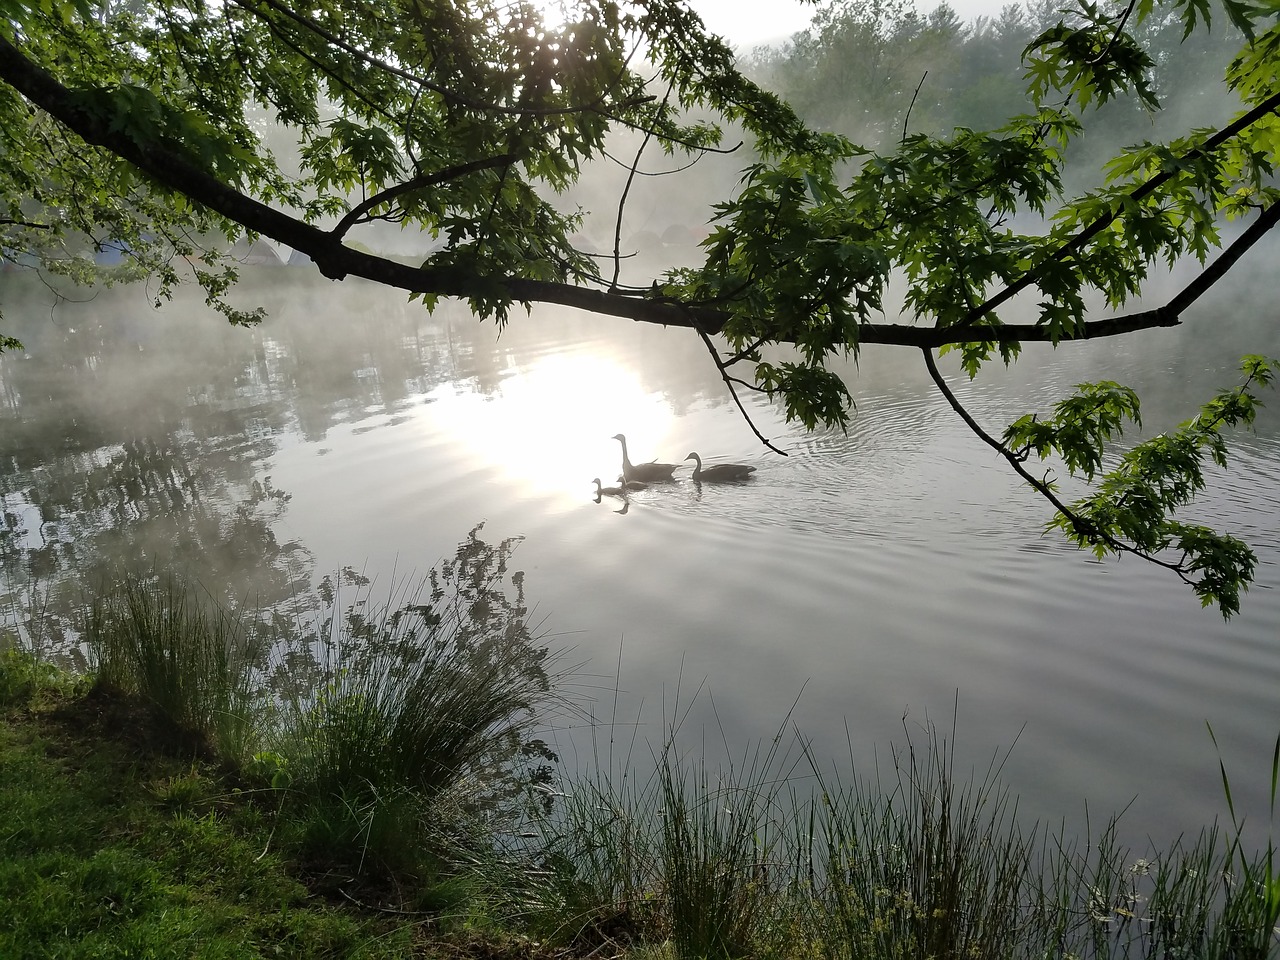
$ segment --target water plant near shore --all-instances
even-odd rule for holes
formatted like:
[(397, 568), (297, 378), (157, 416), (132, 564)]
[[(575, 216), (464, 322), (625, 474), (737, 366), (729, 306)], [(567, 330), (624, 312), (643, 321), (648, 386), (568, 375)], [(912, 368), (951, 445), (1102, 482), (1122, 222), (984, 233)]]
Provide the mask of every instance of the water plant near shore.
[[(564, 785), (563, 805), (546, 837), (529, 922), (552, 941), (637, 953), (656, 948), (677, 960), (730, 960), (749, 956), (851, 960), (923, 960), (927, 958), (1008, 958), (1263, 960), (1280, 956), (1274, 847), (1248, 852), (1243, 824), (1233, 820), (1233, 831), (1208, 826), (1194, 839), (1136, 853), (1119, 843), (1119, 819), (1113, 816), (1098, 834), (1073, 837), (1020, 823), (1016, 799), (1000, 783), (1001, 755), (979, 777), (956, 777), (953, 740), (931, 726), (891, 752), (890, 769), (850, 778), (843, 764), (836, 773), (800, 743), (802, 770), (772, 739), (765, 754), (715, 772), (665, 738), (651, 777), (636, 781), (633, 769), (601, 769)], [(1272, 775), (1280, 768), (1280, 740)]]
[[(475, 529), (454, 555), (417, 587), (392, 587), (384, 602), (369, 602), (367, 581), (352, 576), (324, 581), (321, 592), (329, 602), (320, 630), (320, 683), (316, 688), (286, 701), (275, 748), (286, 763), (292, 788), (306, 798), (319, 844), (399, 862), (414, 848), (446, 837), (445, 820), (456, 827), (476, 816), (493, 824), (526, 799), (531, 786), (546, 775), (554, 756), (535, 733), (540, 711), (554, 700), (553, 654), (538, 642), (529, 625), (518, 573), (512, 597), (503, 590), (513, 540), (492, 547), (477, 538)], [(341, 579), (354, 580), (358, 595), (350, 604), (341, 599)], [(427, 836), (420, 828), (428, 819), (434, 822)]]

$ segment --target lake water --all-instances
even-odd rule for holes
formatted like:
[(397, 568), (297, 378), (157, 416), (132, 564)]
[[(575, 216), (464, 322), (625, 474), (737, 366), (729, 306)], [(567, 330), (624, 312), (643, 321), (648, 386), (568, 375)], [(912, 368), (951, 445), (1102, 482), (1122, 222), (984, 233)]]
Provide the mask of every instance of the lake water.
[[(956, 732), (959, 767), (980, 766), (1017, 740), (1002, 773), (1027, 816), (1074, 824), (1131, 806), (1123, 823), (1160, 844), (1225, 814), (1211, 722), (1240, 804), (1263, 820), (1272, 749), (1280, 720), (1280, 399), (1262, 412), (1256, 433), (1236, 437), (1234, 460), (1190, 514), (1246, 538), (1261, 560), (1241, 614), (1227, 623), (1170, 574), (1131, 558), (1100, 563), (1041, 529), (1051, 510), (968, 431), (931, 387), (917, 351), (869, 347), (846, 373), (858, 406), (847, 434), (790, 427), (765, 399), (745, 398), (757, 427), (789, 456), (765, 451), (730, 401), (695, 334), (546, 308), (517, 312), (503, 336), (452, 304), (431, 315), (399, 294), (355, 281), (335, 285), (306, 270), (262, 269), (243, 286), (243, 301), (266, 305), (271, 317), (257, 330), (230, 329), (189, 292), (155, 310), (144, 287), (114, 289), (60, 304), (33, 277), (0, 276), (5, 325), (28, 349), (0, 358), (0, 480), (7, 616), (29, 616), (33, 577), (68, 603), (89, 573), (117, 553), (190, 570), (219, 589), (273, 601), (344, 565), (387, 582), (429, 569), (482, 520), (485, 540), (524, 537), (514, 557), (543, 631), (581, 667), (567, 690), (601, 717), (640, 721), (640, 737), (659, 741), (676, 699), (690, 705), (683, 732), (736, 752), (791, 719), (822, 755), (868, 764), (929, 718)], [(1188, 418), (1215, 388), (1233, 385), (1242, 353), (1280, 354), (1274, 303), (1249, 304), (1242, 281), (1198, 307), (1186, 328), (1057, 350), (1033, 346), (1012, 370), (992, 369), (971, 384), (946, 364), (959, 395), (994, 432), (1022, 412), (1044, 410), (1082, 379), (1117, 379), (1140, 391), (1147, 434)], [(758, 466), (748, 485), (676, 484), (596, 503), (591, 478), (613, 483), (621, 465), (615, 432), (627, 434), (633, 459), (681, 460), (687, 452)], [(569, 763), (585, 748), (583, 727), (567, 714), (554, 734)]]

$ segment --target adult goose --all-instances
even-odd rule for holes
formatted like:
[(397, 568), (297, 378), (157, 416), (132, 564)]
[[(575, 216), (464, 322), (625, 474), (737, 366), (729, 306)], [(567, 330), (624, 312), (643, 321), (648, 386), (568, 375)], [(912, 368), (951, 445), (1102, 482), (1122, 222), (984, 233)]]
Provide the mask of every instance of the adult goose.
[(747, 480), (756, 469), (754, 466), (738, 464), (717, 464), (704, 468), (697, 452), (691, 452), (684, 460), (695, 460), (695, 467), (691, 475), (691, 479), (696, 482), (733, 482)]
[(621, 443), (623, 460), (623, 471), (622, 475), (625, 483), (629, 484), (635, 481), (652, 482), (672, 482), (674, 471), (679, 464), (652, 462), (633, 464), (629, 461), (626, 439), (624, 435), (620, 433), (612, 437)]

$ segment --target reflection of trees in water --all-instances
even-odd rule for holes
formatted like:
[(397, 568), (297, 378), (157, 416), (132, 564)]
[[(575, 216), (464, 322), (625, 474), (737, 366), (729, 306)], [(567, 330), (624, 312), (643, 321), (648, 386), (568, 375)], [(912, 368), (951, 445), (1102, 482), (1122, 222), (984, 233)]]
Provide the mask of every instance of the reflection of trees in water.
[[(30, 641), (45, 638), (58, 647), (68, 645), (87, 594), (123, 570), (171, 569), (193, 576), (214, 596), (275, 605), (290, 596), (297, 582), (309, 583), (310, 565), (304, 549), (277, 541), (273, 526), (289, 498), (259, 474), (287, 420), (285, 409), (249, 383), (261, 339), (196, 317), (178, 318), (123, 312), (135, 298), (106, 293), (91, 303), (61, 305), (56, 312), (5, 309), (27, 345), (26, 354), (0, 357), (0, 422), (0, 500), (3, 504), (0, 551), (2, 617)], [(32, 621), (38, 608), (42, 625)]]
[(262, 285), (246, 284), (239, 293), (248, 303), (266, 302), (271, 318), (256, 330), (235, 330), (203, 306), (184, 298), (159, 313), (141, 305), (137, 289), (101, 291), (91, 300), (50, 306), (7, 283), (4, 293), (6, 321), (27, 346), (25, 353), (0, 355), (0, 617), (29, 640), (41, 636), (62, 647), (71, 643), (86, 594), (122, 571), (172, 570), (191, 577), (218, 599), (256, 607), (285, 606), (311, 583), (313, 562), (302, 544), (277, 540), (276, 522), (287, 509), (288, 493), (273, 488), (264, 464), (289, 432), (318, 441), (335, 425), (398, 409), (449, 380), (497, 386), (504, 362), (493, 348), (494, 328), (469, 321), (450, 333), (449, 317), (470, 317), (459, 305), (444, 305), (434, 317), (417, 305), (362, 284), (331, 284), (308, 274), (264, 270)]
[[(237, 603), (273, 605), (287, 601), (299, 586), (309, 586), (311, 564), (306, 551), (296, 544), (280, 544), (272, 526), (285, 509), (289, 495), (252, 476), (252, 465), (209, 442), (171, 436), (130, 440), (113, 448), (53, 458), (32, 470), (12, 473), (3, 478), (4, 524), (0, 534), (0, 561), (4, 577), (0, 595), (9, 619), (29, 640), (44, 629), (55, 647), (65, 647), (76, 631), (76, 619), (90, 591), (102, 588), (125, 571), (173, 570), (194, 578), (212, 595)], [(32, 605), (40, 605), (45, 623), (29, 625)]]
[(185, 292), (159, 312), (151, 309), (137, 286), (106, 290), (52, 307), (31, 278), (8, 278), (3, 293), (6, 322), (26, 345), (25, 353), (0, 355), (0, 517), (0, 564), (9, 619), (36, 594), (50, 593), (67, 636), (84, 588), (102, 581), (113, 568), (173, 567), (193, 575), (214, 595), (267, 606), (284, 602), (311, 574), (309, 557), (301, 544), (277, 542), (275, 528), (289, 497), (271, 486), (264, 463), (289, 433), (319, 442), (335, 425), (397, 413), (445, 383), (485, 395), (497, 392), (511, 372), (567, 346), (599, 344), (633, 370), (644, 390), (665, 395), (679, 409), (698, 399), (725, 400), (697, 338), (620, 323), (609, 327), (603, 342), (599, 320), (569, 311), (538, 310), (532, 318), (516, 317), (506, 331), (475, 321), (464, 304), (443, 302), (433, 314), (396, 293), (358, 282), (333, 284), (307, 272), (263, 268), (237, 289), (238, 307), (266, 306), (269, 318), (255, 330), (236, 329)]

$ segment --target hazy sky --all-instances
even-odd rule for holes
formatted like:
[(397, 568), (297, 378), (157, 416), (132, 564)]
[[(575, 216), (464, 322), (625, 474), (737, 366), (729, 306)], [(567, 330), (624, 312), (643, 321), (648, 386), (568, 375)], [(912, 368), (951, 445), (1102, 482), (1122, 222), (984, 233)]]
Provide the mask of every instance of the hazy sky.
[[(701, 16), (711, 31), (724, 37), (734, 46), (745, 47), (786, 37), (807, 27), (816, 9), (812, 3), (802, 3), (797, 0), (689, 0), (690, 4)], [(950, 0), (950, 4), (962, 18), (969, 19), (981, 15), (993, 15), (1010, 0)], [(925, 13), (937, 6), (940, 0), (916, 0), (917, 9)]]

